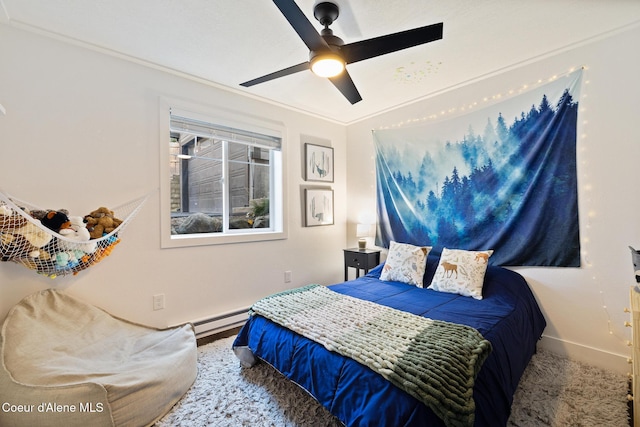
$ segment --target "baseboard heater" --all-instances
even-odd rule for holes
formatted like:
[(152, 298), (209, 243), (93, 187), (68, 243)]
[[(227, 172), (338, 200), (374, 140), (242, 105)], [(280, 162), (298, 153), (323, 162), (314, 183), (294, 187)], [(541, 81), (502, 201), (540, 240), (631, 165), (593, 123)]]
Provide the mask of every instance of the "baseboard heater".
[(247, 321), (249, 308), (239, 309), (212, 317), (192, 322), (195, 328), (196, 338), (201, 338), (241, 326)]

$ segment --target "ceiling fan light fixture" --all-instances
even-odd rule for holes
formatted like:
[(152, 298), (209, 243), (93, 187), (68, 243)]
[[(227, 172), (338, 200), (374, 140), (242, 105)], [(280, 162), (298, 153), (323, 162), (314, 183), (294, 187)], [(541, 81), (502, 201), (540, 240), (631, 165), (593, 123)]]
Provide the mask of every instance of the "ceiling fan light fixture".
[(345, 62), (340, 56), (333, 53), (325, 53), (317, 55), (311, 59), (311, 69), (313, 73), (321, 77), (335, 77), (344, 71), (345, 67)]
[(326, 78), (337, 88), (352, 105), (359, 102), (362, 98), (349, 73), (346, 69), (346, 65), (431, 42), (443, 38), (443, 23), (429, 25), (346, 44), (340, 37), (334, 35), (330, 27), (339, 15), (338, 0), (326, 1), (316, 1), (314, 8), (314, 16), (324, 28), (319, 33), (314, 27), (303, 12), (297, 5), (295, 0), (272, 0), (309, 50), (309, 60), (240, 84), (244, 87), (248, 87), (292, 74), (311, 69), (314, 74)]

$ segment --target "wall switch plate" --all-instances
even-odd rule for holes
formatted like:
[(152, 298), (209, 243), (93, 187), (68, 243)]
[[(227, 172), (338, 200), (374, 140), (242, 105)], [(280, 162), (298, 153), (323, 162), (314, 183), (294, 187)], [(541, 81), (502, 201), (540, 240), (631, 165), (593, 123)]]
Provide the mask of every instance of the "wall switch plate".
[(158, 294), (153, 296), (153, 310), (160, 310), (165, 308), (165, 295), (163, 294)]
[(284, 274), (284, 282), (286, 283), (290, 283), (292, 279), (292, 272), (290, 271), (285, 271)]

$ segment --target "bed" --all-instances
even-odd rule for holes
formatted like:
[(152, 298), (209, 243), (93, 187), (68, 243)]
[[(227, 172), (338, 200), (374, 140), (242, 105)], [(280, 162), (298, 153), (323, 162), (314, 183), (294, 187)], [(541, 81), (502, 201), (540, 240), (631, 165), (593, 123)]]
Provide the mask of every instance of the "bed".
[[(354, 350), (337, 351), (333, 343), (327, 344), (322, 332), (319, 337), (295, 329), (295, 325), (306, 313), (287, 323), (253, 311), (234, 341), (233, 348), (243, 365), (251, 365), (261, 360), (268, 363), (308, 392), (346, 426), (448, 426), (452, 425), (505, 426), (509, 417), (512, 400), (520, 378), (536, 349), (536, 344), (547, 324), (526, 281), (518, 272), (487, 264), (487, 259), (475, 255), (477, 263), (486, 263), (482, 271), (480, 296), (463, 295), (459, 292), (436, 290), (434, 278), (453, 277), (452, 263), (444, 262), (444, 251), (441, 257), (425, 253), (426, 262), (419, 274), (423, 279), (421, 284), (408, 284), (404, 277), (390, 276), (384, 262), (359, 279), (324, 287), (333, 294), (378, 305), (398, 316), (409, 314), (411, 318), (463, 327), (470, 333), (479, 333), (478, 344), (488, 351), (472, 361), (477, 370), (471, 373), (469, 401), (472, 413), (466, 418), (451, 418), (443, 415), (441, 407), (446, 405), (452, 397), (446, 395), (440, 403), (423, 399), (410, 386), (402, 387), (404, 380), (395, 381), (389, 370), (371, 368), (377, 363), (343, 355)], [(444, 342), (444, 350), (454, 350), (455, 343)], [(451, 365), (435, 360), (436, 369)], [(483, 352), (473, 348), (470, 353), (474, 358)], [(431, 385), (427, 388), (437, 395), (441, 392)], [(260, 301), (268, 308), (270, 297)], [(383, 341), (381, 352), (389, 350)], [(444, 387), (449, 381), (438, 378)], [(327, 310), (327, 317), (333, 317), (333, 311)], [(387, 257), (386, 264), (393, 260)], [(431, 348), (430, 353), (439, 353)]]

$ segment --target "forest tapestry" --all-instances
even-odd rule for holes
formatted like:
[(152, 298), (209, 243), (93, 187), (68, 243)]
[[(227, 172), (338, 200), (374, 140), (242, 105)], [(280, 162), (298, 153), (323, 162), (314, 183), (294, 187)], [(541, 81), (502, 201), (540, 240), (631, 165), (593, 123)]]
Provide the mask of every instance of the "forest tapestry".
[(443, 247), (475, 250), (494, 250), (489, 264), (511, 266), (580, 266), (580, 247), (576, 163), (576, 138), (579, 90), (582, 74), (579, 70), (493, 105), (453, 119), (435, 123), (373, 132), (376, 155), (378, 225), (375, 244), (385, 247), (392, 241), (431, 246), (437, 255)]

